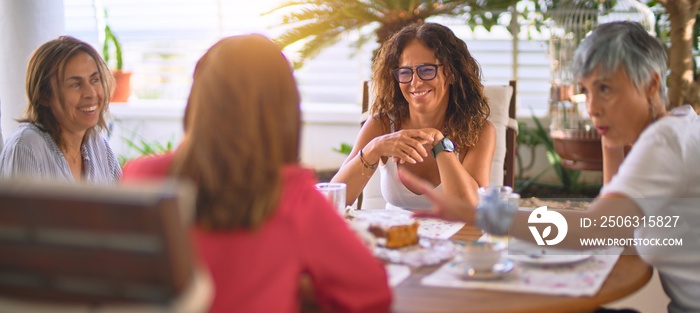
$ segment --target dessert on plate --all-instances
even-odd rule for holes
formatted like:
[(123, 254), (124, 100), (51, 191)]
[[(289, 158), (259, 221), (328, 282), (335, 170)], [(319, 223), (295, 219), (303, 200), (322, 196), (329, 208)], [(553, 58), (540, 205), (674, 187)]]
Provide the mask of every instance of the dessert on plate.
[(361, 223), (366, 225), (368, 231), (376, 237), (376, 241), (378, 245), (393, 249), (405, 247), (417, 244), (419, 241), (418, 232), (419, 222), (408, 216), (389, 211), (383, 212), (375, 212), (371, 214), (352, 214), (346, 217), (352, 219), (354, 223)]

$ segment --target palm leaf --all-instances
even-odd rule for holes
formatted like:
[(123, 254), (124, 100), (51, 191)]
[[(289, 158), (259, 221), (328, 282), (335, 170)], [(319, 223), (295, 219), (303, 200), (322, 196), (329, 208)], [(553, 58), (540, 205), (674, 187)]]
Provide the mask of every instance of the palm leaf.
[(290, 8), (290, 7), (308, 5), (317, 6), (321, 6), (326, 1), (320, 0), (290, 0), (282, 2), (268, 11), (261, 13), (261, 15), (268, 15), (278, 11)]
[(299, 52), (299, 60), (296, 60), (293, 62), (294, 68), (299, 68), (304, 65), (304, 61), (313, 58), (321, 52), (322, 48), (334, 45), (341, 40), (341, 35), (345, 32), (342, 30), (337, 30), (335, 31), (328, 31), (325, 33), (317, 36), (310, 40), (304, 45)]
[(325, 35), (327, 33), (333, 33), (337, 31), (337, 27), (343, 27), (337, 23), (340, 21), (326, 20), (310, 22), (292, 29), (288, 30), (276, 38), (275, 39), (283, 48), (298, 41), (310, 38), (312, 39), (316, 37)]
[(298, 64), (302, 64), (308, 58), (315, 56), (322, 50), (337, 42), (343, 32), (359, 31), (360, 37), (352, 46), (358, 50), (373, 37), (379, 41), (385, 40), (393, 32), (413, 21), (425, 20), (434, 15), (464, 17), (466, 24), (473, 28), (480, 25), (489, 30), (498, 23), (500, 15), (516, 4), (519, 0), (286, 0), (262, 15), (282, 12), (283, 16), (277, 27), (286, 27), (285, 31), (274, 40), (284, 47), (300, 41), (304, 41), (303, 47), (300, 53), (301, 58)]
[(397, 10), (401, 8), (401, 0), (377, 0), (376, 2), (382, 7), (388, 10)]
[(370, 7), (366, 5), (355, 5), (351, 6), (348, 6), (343, 9), (343, 14), (349, 18), (362, 21), (362, 20), (370, 22), (377, 21), (381, 21), (382, 17), (381, 13)]

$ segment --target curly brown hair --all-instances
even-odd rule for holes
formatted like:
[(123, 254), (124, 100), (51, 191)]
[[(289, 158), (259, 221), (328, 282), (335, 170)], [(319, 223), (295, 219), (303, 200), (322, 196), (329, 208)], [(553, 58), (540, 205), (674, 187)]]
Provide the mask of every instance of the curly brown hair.
[(398, 67), (401, 55), (407, 44), (416, 38), (435, 52), (435, 56), (444, 67), (448, 82), (450, 83), (448, 104), (445, 123), (442, 130), (443, 134), (454, 142), (457, 151), (464, 151), (467, 147), (472, 147), (477, 143), (479, 134), (490, 112), (481, 81), (482, 72), (479, 65), (469, 52), (466, 43), (460, 39), (448, 28), (442, 25), (434, 23), (417, 23), (406, 26), (382, 44), (378, 57), (375, 61), (372, 70), (372, 79), (374, 86), (374, 94), (371, 112), (373, 118), (380, 120), (387, 127), (399, 130), (404, 121), (409, 118), (408, 102), (404, 97), (397, 82), (392, 75), (392, 70)]

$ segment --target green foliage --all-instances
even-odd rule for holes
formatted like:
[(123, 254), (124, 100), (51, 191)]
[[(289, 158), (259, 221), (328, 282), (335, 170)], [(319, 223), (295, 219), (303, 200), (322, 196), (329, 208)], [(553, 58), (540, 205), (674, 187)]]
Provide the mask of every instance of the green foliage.
[(340, 148), (332, 148), (333, 151), (346, 155), (346, 156), (350, 154), (353, 148), (353, 146), (349, 144), (345, 143), (341, 143), (340, 146)]
[(546, 148), (546, 155), (549, 163), (556, 173), (564, 190), (576, 192), (580, 191), (582, 184), (578, 181), (581, 171), (567, 169), (563, 166), (561, 158), (555, 151), (553, 142), (547, 130), (541, 123), (537, 117), (533, 114), (532, 117), (537, 127), (535, 132)]
[(174, 140), (169, 140), (164, 144), (158, 141), (149, 142), (143, 139), (135, 139), (136, 134), (133, 134), (132, 138), (122, 137), (122, 139), (130, 150), (131, 151), (135, 151), (137, 155), (133, 157), (133, 154), (124, 154), (117, 157), (120, 164), (123, 167), (125, 163), (135, 158), (143, 156), (160, 154), (169, 152), (173, 150), (174, 144)]
[[(554, 170), (559, 180), (560, 186), (564, 191), (568, 192), (577, 193), (586, 185), (579, 181), (581, 171), (568, 169), (564, 167), (561, 159), (554, 149), (554, 144), (546, 128), (542, 124), (538, 118), (533, 113), (532, 118), (536, 126), (534, 129), (527, 128), (526, 126), (519, 123), (520, 132), (517, 138), (517, 142), (532, 147), (533, 151), (535, 146), (542, 145), (546, 148), (546, 156), (550, 167), (542, 171), (532, 178), (526, 181), (520, 181), (515, 191), (520, 192), (538, 181), (550, 169)], [(519, 160), (518, 160), (520, 168), (523, 169)]]
[(538, 135), (534, 129), (528, 127), (526, 123), (521, 121), (522, 122), (518, 122), (518, 134), (516, 138), (517, 145), (524, 145), (534, 147), (539, 145), (543, 143), (543, 140)]
[[(123, 68), (122, 48), (120, 42), (112, 30), (108, 23), (105, 23), (104, 36), (104, 41), (102, 51), (105, 62), (109, 65), (111, 60), (114, 59), (116, 63), (116, 70), (122, 70)], [(108, 16), (107, 10), (104, 10), (105, 20), (106, 20)], [(113, 51), (114, 55), (111, 55)]]
[[(516, 145), (518, 148), (516, 151), (516, 159), (518, 167), (517, 179), (522, 180), (523, 178), (523, 172), (530, 169), (534, 166), (535, 156), (535, 151), (536, 147), (542, 144), (542, 140), (535, 132), (535, 130), (527, 126), (526, 122), (518, 122), (518, 134), (516, 138)], [(528, 148), (530, 155), (529, 163), (527, 165), (523, 165), (522, 158), (520, 154), (520, 149), (524, 147)]]

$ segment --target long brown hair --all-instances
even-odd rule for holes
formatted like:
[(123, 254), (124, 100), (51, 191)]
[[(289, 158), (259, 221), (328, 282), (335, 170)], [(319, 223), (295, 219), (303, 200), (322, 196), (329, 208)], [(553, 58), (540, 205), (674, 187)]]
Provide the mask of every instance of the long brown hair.
[(54, 95), (58, 96), (59, 103), (63, 104), (64, 99), (59, 87), (64, 78), (64, 71), (67, 61), (80, 52), (86, 53), (95, 61), (100, 78), (100, 83), (103, 90), (102, 106), (97, 125), (87, 131), (86, 136), (96, 132), (108, 130), (105, 119), (109, 107), (109, 103), (115, 87), (114, 79), (106, 64), (97, 51), (87, 43), (70, 36), (62, 36), (43, 44), (34, 51), (29, 61), (26, 76), (26, 89), (28, 100), (24, 118), (18, 119), (18, 122), (29, 122), (41, 127), (44, 131), (48, 132), (59, 148), (63, 148), (63, 142), (61, 136), (61, 126), (51, 111), (48, 103)]
[(394, 129), (398, 130), (409, 117), (408, 103), (401, 91), (398, 83), (394, 78), (391, 71), (399, 66), (400, 57), (407, 44), (414, 39), (418, 39), (433, 51), (436, 57), (444, 67), (447, 78), (451, 84), (449, 88), (449, 98), (444, 127), (441, 131), (454, 142), (458, 152), (473, 146), (478, 142), (478, 136), (490, 112), (481, 81), (481, 70), (479, 65), (469, 52), (466, 43), (460, 39), (448, 28), (440, 24), (430, 23), (421, 24), (417, 23), (405, 27), (395, 34), (382, 45), (379, 54), (373, 65), (372, 78), (375, 89), (371, 112), (374, 117), (384, 122), (387, 128), (392, 125), (386, 125), (387, 122), (393, 124)]
[(173, 167), (174, 175), (190, 179), (198, 186), (197, 221), (203, 228), (212, 229), (257, 228), (276, 211), (281, 187), (281, 170), (283, 165), (297, 163), (299, 154), (300, 116), (299, 104), (300, 98), (290, 65), (277, 45), (261, 35), (226, 37), (211, 47), (197, 63), (185, 116), (186, 138), (176, 154)]

